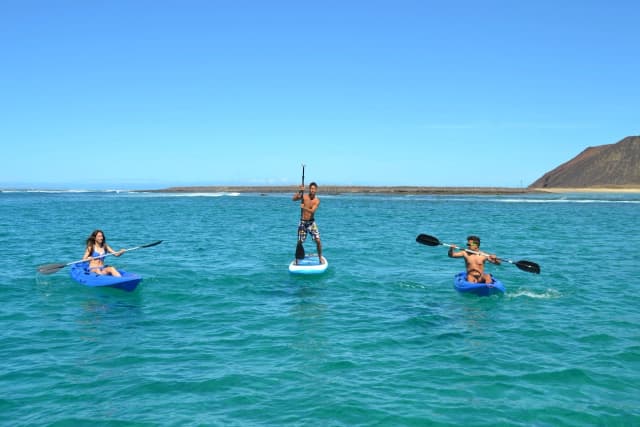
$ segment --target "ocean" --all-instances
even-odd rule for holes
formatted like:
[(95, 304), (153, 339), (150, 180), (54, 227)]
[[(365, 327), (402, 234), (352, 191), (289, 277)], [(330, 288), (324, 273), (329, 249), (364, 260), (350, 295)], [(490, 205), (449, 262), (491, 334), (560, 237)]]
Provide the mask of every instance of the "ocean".
[[(637, 253), (640, 242), (640, 194), (562, 194), (493, 196), (325, 195), (320, 187), (321, 204), (316, 216), (329, 269), (316, 278), (291, 275), (286, 268), (294, 256), (300, 210), (289, 194), (173, 194), (114, 192), (0, 192), (1, 309), (0, 314), (0, 425), (12, 426), (494, 426), (640, 426), (640, 271)], [(507, 286), (504, 296), (480, 297), (458, 294), (453, 288), (453, 275), (463, 269), (463, 260), (447, 258), (447, 247), (419, 245), (414, 239), (422, 232), (448, 243), (462, 245), (470, 233), (482, 237), (481, 249), (507, 259), (536, 261), (542, 268), (538, 276), (506, 263), (486, 267)], [(145, 277), (135, 292), (85, 287), (72, 281), (67, 267), (52, 275), (37, 274), (38, 265), (81, 260), (87, 236), (99, 227), (113, 248), (131, 248), (161, 239), (162, 244), (108, 258), (108, 263)], [(316, 252), (310, 238), (305, 245), (306, 252)]]

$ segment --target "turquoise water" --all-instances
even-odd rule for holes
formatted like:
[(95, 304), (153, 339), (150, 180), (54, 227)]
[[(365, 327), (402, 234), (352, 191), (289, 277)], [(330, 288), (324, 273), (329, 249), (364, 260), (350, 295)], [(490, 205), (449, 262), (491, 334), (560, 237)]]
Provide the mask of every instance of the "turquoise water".
[[(516, 425), (529, 426), (640, 425), (640, 288), (637, 249), (640, 245), (640, 195), (454, 196), (323, 195), (317, 218), (330, 268), (320, 277), (292, 277), (286, 269), (295, 252), (298, 206), (288, 195), (173, 195), (114, 193), (0, 193), (0, 258), (2, 262), (0, 358), (0, 423), (4, 425), (116, 425), (333, 426)], [(462, 269), (462, 260), (447, 258), (445, 246), (429, 247), (414, 242), (418, 233), (432, 234), (444, 242), (462, 244), (470, 233), (482, 236), (482, 249), (513, 260), (527, 259), (541, 264), (543, 274), (533, 275), (508, 264), (487, 267), (508, 287), (506, 295), (486, 298), (460, 295), (452, 289), (453, 274)], [(94, 228), (102, 228), (113, 248), (129, 248), (162, 239), (162, 244), (109, 258), (112, 264), (145, 276), (136, 292), (82, 287), (69, 279), (68, 267), (53, 275), (36, 275), (37, 265), (81, 259), (86, 238)], [(311, 241), (306, 242), (306, 252), (316, 251)]]

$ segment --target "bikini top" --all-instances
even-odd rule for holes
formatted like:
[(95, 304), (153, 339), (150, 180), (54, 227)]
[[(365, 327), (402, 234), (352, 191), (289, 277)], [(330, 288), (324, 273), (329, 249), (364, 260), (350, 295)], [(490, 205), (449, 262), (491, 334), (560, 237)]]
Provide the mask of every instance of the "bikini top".
[(91, 257), (95, 258), (98, 257), (103, 257), (101, 258), (102, 260), (107, 253), (106, 248), (105, 251), (102, 253), (100, 253), (95, 250), (95, 246), (91, 254)]

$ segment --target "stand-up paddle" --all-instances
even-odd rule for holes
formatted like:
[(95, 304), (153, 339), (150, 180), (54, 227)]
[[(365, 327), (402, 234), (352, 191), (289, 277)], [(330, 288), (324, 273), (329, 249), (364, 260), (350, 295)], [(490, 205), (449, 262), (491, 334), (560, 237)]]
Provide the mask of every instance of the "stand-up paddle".
[[(67, 266), (82, 263), (88, 260), (80, 260), (76, 261), (67, 263), (58, 263), (41, 265), (37, 269), (38, 272), (45, 275), (52, 274), (58, 271)], [(122, 253), (127, 252), (143, 248), (146, 248), (158, 245), (158, 244), (162, 243), (163, 239), (158, 241), (139, 246), (123, 250)], [(94, 259), (103, 258), (114, 254), (111, 253), (93, 258)]]
[[(295, 254), (295, 260), (301, 260), (305, 258), (305, 252), (302, 241), (301, 236), (300, 230), (298, 230), (298, 239)], [(306, 165), (302, 164), (302, 186), (301, 195), (304, 203), (304, 176), (305, 166)], [(302, 223), (304, 211), (301, 207), (301, 215), (300, 220)]]
[[(507, 262), (514, 265), (518, 268), (524, 271), (536, 274), (540, 274), (540, 267), (537, 263), (530, 261), (525, 260), (513, 261), (509, 259), (503, 258), (497, 258), (498, 260)], [(438, 246), (440, 245), (450, 247), (458, 247), (451, 244), (443, 243), (438, 239), (436, 237), (424, 234), (419, 234), (416, 238), (416, 242), (429, 246)], [(481, 255), (486, 255), (484, 253), (467, 249), (461, 249), (471, 253)]]

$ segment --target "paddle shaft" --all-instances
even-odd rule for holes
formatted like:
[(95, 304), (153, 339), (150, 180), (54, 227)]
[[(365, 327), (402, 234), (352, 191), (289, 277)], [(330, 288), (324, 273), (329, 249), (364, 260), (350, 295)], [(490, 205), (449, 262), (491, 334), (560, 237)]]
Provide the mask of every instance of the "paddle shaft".
[[(500, 261), (505, 261), (514, 265), (520, 269), (529, 272), (537, 274), (541, 273), (540, 272), (540, 266), (536, 263), (530, 261), (522, 260), (515, 262), (509, 259), (503, 258), (495, 258)], [(424, 234), (417, 235), (416, 241), (419, 243), (430, 246), (436, 246), (440, 245), (447, 246), (453, 248), (459, 246), (443, 243), (439, 241), (436, 237)], [(464, 250), (470, 253), (476, 254), (484, 256), (490, 256), (485, 253), (462, 248), (461, 250)]]
[[(538, 274), (540, 273), (540, 269), (539, 265), (530, 261), (521, 260), (519, 261), (513, 261), (509, 259), (496, 257), (496, 260), (501, 262), (505, 261), (516, 266), (521, 270), (533, 273)], [(460, 249), (467, 252), (488, 257), (489, 255), (485, 253), (471, 250), (469, 249)], [(452, 248), (457, 246), (444, 243), (440, 243), (444, 246), (452, 247)]]
[[(113, 253), (109, 253), (96, 257), (91, 257), (87, 259), (76, 261), (66, 264), (67, 266), (70, 265), (93, 260), (104, 258), (108, 256), (115, 255), (115, 254), (120, 251), (117, 251)], [(154, 246), (162, 242), (163, 241), (158, 241), (152, 243), (135, 247), (126, 249), (123, 249), (121, 253), (129, 252), (132, 251), (147, 247)]]
[[(305, 170), (305, 166), (306, 165), (302, 164), (302, 183), (301, 198), (303, 204), (304, 202), (304, 194)], [(303, 218), (304, 210), (305, 209), (301, 207), (301, 221)]]
[[(301, 238), (300, 228), (299, 224), (298, 231), (298, 236), (295, 254), (295, 258), (296, 260), (305, 258), (305, 253)], [(302, 164), (302, 189), (300, 190), (301, 202), (301, 211), (300, 222), (301, 224), (304, 216), (304, 192), (305, 166), (306, 165)]]
[[(490, 255), (483, 252), (476, 251), (468, 249), (463, 248), (459, 249), (467, 252), (478, 255), (486, 256), (489, 257)], [(446, 246), (452, 248), (458, 248), (458, 246), (456, 245), (444, 243), (440, 243), (441, 245)], [(507, 259), (497, 258), (496, 256), (496, 260), (503, 261), (511, 262), (511, 261)]]
[[(67, 266), (84, 262), (98, 259), (102, 259), (106, 257), (111, 255), (115, 255), (115, 253), (109, 253), (97, 257), (93, 257), (67, 263), (44, 265), (39, 267), (38, 271), (45, 274), (50, 274), (55, 272)], [(132, 251), (143, 248), (151, 247), (159, 244), (163, 241), (161, 240), (154, 242), (143, 245), (122, 250), (122, 253)]]

